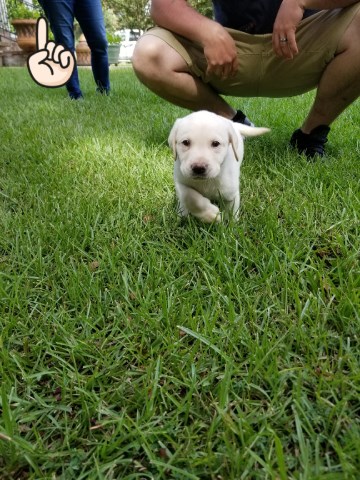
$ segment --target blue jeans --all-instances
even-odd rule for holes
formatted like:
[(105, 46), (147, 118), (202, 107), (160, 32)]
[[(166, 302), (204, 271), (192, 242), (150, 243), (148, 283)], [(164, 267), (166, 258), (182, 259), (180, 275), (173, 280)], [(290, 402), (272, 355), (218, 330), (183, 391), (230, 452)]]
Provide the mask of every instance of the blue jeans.
[[(110, 89), (109, 71), (106, 34), (102, 9), (101, 0), (38, 0), (50, 24), (56, 43), (62, 45), (73, 52), (75, 52), (75, 41), (73, 28), (74, 18), (78, 21), (84, 35), (91, 51), (91, 62), (93, 74), (98, 90), (102, 93), (108, 93)], [(66, 86), (70, 97), (74, 99), (82, 97), (77, 69), (76, 67)]]

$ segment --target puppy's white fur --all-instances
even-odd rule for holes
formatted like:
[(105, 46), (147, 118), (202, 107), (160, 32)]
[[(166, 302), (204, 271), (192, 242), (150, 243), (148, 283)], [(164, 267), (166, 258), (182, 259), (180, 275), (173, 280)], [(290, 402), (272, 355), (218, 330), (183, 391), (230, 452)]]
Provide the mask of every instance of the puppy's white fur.
[(238, 220), (240, 203), (240, 168), (244, 153), (244, 144), (243, 137), (262, 135), (270, 130), (266, 128), (249, 127), (229, 120), (208, 111), (198, 111), (177, 120), (170, 133), (168, 141), (174, 153), (175, 158), (174, 177), (176, 193), (178, 198), (181, 216), (185, 216), (190, 213), (202, 221), (208, 223), (221, 221), (221, 214), (218, 206), (214, 205), (211, 201), (221, 200), (224, 204), (225, 212), (232, 215)]

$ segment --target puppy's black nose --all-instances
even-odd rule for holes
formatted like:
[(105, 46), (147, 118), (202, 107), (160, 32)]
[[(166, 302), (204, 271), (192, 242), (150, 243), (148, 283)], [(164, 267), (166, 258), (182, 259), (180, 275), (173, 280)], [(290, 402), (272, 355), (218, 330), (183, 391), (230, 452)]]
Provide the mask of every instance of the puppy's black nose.
[(206, 166), (201, 164), (196, 164), (192, 165), (192, 172), (196, 175), (204, 175), (206, 172)]

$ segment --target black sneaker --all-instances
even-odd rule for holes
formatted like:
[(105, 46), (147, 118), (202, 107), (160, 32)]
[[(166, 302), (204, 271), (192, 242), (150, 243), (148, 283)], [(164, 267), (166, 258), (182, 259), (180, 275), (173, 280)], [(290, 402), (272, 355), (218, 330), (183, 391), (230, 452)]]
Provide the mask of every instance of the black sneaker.
[(290, 140), (290, 144), (292, 147), (297, 149), (300, 154), (304, 152), (308, 159), (313, 159), (317, 155), (323, 157), (325, 153), (325, 147), (324, 147), (327, 142), (327, 136), (331, 128), (326, 125), (320, 125), (312, 130), (309, 134), (303, 133), (301, 129), (296, 130), (293, 134)]
[(251, 122), (241, 110), (237, 110), (237, 112), (233, 118), (232, 121), (234, 122), (241, 123), (248, 126), (252, 127), (256, 126)]

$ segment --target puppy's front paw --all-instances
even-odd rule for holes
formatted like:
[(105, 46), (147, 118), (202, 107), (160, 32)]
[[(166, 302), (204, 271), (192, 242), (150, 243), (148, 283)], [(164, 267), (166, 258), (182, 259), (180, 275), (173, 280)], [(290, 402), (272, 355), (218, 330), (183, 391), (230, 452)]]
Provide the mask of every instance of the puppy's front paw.
[(206, 223), (220, 223), (222, 220), (222, 216), (220, 211), (218, 207), (214, 205), (212, 205), (207, 209), (196, 216), (202, 221)]

